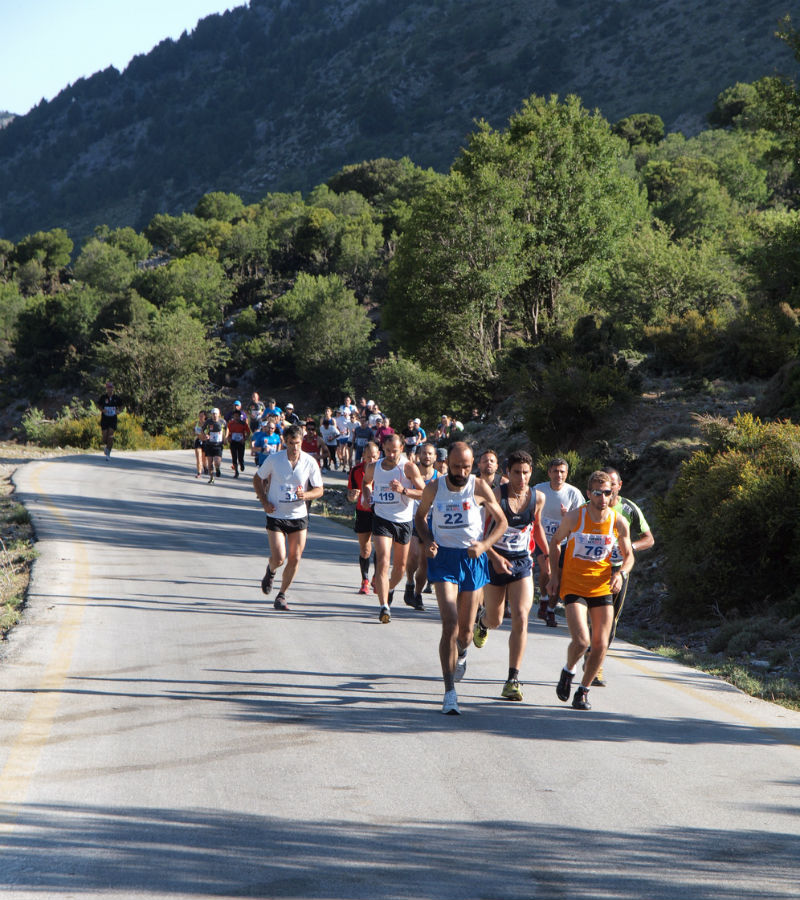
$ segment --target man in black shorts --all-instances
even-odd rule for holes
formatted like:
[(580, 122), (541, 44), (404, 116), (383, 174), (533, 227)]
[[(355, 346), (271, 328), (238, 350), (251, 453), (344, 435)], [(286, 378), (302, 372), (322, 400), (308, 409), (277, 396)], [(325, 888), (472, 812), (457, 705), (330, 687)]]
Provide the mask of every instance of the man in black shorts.
[(100, 424), (105, 456), (109, 461), (113, 445), (114, 437), (118, 422), (119, 401), (114, 392), (113, 384), (109, 381), (105, 385), (106, 393), (100, 397), (98, 404), (101, 411), (101, 417)]
[(224, 444), (227, 433), (226, 423), (221, 417), (220, 409), (215, 407), (211, 412), (211, 418), (206, 420), (205, 429), (205, 441), (204, 450), (206, 458), (206, 463), (209, 474), (209, 483), (214, 483), (215, 477), (221, 477), (221, 464)]
[(359, 561), (361, 577), (361, 585), (358, 594), (370, 594), (369, 566), (372, 553), (372, 531), (373, 513), (371, 505), (365, 504), (361, 489), (364, 475), (365, 466), (374, 463), (379, 459), (380, 452), (376, 443), (369, 441), (363, 449), (361, 462), (357, 463), (350, 471), (348, 477), (348, 499), (356, 504), (354, 527), (359, 543)]
[(376, 559), (375, 586), (380, 606), (379, 621), (384, 624), (391, 621), (390, 607), (392, 602), (394, 589), (404, 576), (411, 535), (414, 506), (412, 501), (420, 498), (425, 485), (415, 464), (402, 455), (402, 440), (397, 434), (389, 434), (384, 440), (382, 447), (384, 458), (365, 467), (362, 489), (365, 504), (373, 503), (373, 519), (372, 532)]
[(277, 569), (286, 561), (281, 583), (281, 588), (274, 601), (274, 609), (289, 610), (286, 593), (297, 571), (306, 541), (308, 522), (307, 502), (322, 496), (323, 484), (319, 465), (311, 456), (301, 450), (302, 427), (293, 425), (284, 430), (284, 440), (287, 449), (268, 456), (258, 469), (253, 479), (254, 490), (266, 514), (266, 525), (269, 541), (270, 556), (261, 587), (264, 594), (270, 594)]

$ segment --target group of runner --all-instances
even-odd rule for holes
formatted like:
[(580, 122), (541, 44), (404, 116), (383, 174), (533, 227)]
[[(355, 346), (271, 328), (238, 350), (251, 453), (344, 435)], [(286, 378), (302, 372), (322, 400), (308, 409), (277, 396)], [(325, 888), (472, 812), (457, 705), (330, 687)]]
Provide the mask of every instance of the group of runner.
[[(588, 710), (590, 686), (605, 684), (602, 665), (620, 615), (634, 558), (633, 551), (653, 546), (653, 536), (638, 506), (618, 496), (622, 481), (614, 468), (592, 472), (585, 495), (568, 481), (569, 463), (559, 457), (550, 462), (547, 481), (531, 486), (533, 460), (523, 449), (510, 453), (501, 474), (497, 454), (489, 449), (480, 455), (475, 474), (472, 448), (448, 432), (446, 450), (427, 440), (419, 422), (410, 419), (407, 433), (396, 434), (377, 408), (374, 413), (352, 409), (348, 397), (339, 412), (357, 423), (347, 444), (331, 410), (326, 409), (320, 429), (327, 456), (321, 450), (315, 422), (288, 426), (283, 433), (284, 449), (265, 454), (253, 478), (254, 489), (266, 513), (270, 555), (261, 588), (270, 594), (278, 568), (286, 562), (274, 608), (288, 610), (287, 594), (302, 555), (308, 523), (307, 502), (323, 494), (321, 467), (349, 469), (348, 498), (356, 504), (354, 527), (359, 544), (360, 593), (377, 595), (379, 622), (390, 624), (395, 590), (405, 578), (404, 603), (421, 612), (426, 582), (435, 594), (442, 624), (439, 652), (444, 684), (443, 713), (460, 713), (455, 685), (465, 674), (469, 644), (481, 649), (507, 613), (510, 617), (509, 668), (500, 696), (513, 702), (524, 699), (519, 677), (527, 639), (528, 619), (534, 598), (533, 573), (538, 565), (540, 596), (538, 615), (549, 627), (556, 627), (555, 606), (563, 602), (571, 638), (555, 692), (561, 700), (568, 700), (581, 658), (584, 672), (571, 702), (575, 709)], [(640, 535), (632, 546), (630, 522)], [(356, 444), (360, 427), (370, 431)], [(374, 551), (374, 575), (368, 577)]]

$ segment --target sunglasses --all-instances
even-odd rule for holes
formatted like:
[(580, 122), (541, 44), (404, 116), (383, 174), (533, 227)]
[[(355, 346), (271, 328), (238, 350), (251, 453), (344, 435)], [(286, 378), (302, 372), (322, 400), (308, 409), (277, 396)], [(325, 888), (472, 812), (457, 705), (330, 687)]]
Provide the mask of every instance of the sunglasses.
[(594, 489), (589, 492), (593, 495), (598, 497), (601, 496), (610, 497), (614, 492), (610, 489), (602, 490)]

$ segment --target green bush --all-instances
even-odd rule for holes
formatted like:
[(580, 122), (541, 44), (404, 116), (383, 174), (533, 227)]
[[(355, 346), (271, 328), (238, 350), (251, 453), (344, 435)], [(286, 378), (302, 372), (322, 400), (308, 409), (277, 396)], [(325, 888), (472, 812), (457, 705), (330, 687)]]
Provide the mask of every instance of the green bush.
[(762, 607), (764, 600), (777, 609), (800, 608), (800, 601), (795, 593), (800, 571), (800, 427), (787, 423), (764, 423), (748, 414), (732, 420), (708, 419), (700, 425), (708, 445), (684, 463), (676, 483), (658, 505), (659, 530), (662, 536), (666, 560), (665, 574), (670, 591), (664, 604), (665, 614), (677, 620), (705, 620), (714, 614), (749, 613)]
[(591, 360), (573, 356), (555, 360), (533, 381), (530, 394), (524, 406), (524, 421), (525, 429), (533, 445), (541, 448), (546, 452), (564, 443), (576, 443), (590, 429), (605, 421), (609, 415), (632, 400), (635, 395), (634, 382), (625, 362), (618, 365), (597, 365)]
[[(26, 441), (46, 447), (73, 447), (83, 449), (101, 449), (102, 439), (99, 421), (99, 412), (74, 416), (69, 408), (65, 408), (60, 416), (48, 420), (41, 410), (34, 407), (23, 413), (20, 429)], [(142, 418), (123, 412), (118, 416), (118, 425), (115, 435), (115, 448), (127, 450), (169, 450), (188, 445), (189, 425), (184, 424), (167, 429), (163, 434), (154, 436), (144, 430)]]

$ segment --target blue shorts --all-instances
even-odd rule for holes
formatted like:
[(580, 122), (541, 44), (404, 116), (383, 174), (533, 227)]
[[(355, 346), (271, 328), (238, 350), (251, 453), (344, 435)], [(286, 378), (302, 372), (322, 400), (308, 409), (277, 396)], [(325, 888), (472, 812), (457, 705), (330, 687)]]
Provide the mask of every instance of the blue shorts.
[(456, 584), (460, 592), (469, 592), (478, 590), (489, 582), (489, 568), (488, 557), (485, 553), (476, 559), (469, 558), (467, 549), (439, 547), (437, 554), (434, 558), (428, 558), (427, 562), (428, 572), (428, 580), (433, 584), (437, 582), (448, 582)]

